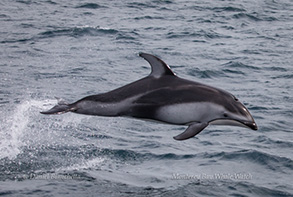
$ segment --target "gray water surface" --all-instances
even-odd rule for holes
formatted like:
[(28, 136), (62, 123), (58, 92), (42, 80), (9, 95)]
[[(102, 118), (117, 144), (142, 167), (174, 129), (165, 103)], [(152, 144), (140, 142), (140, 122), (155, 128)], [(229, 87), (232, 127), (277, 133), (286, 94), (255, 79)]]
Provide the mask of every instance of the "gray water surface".
[[(164, 1), (152, 0), (100, 1), (2, 0), (0, 4), (0, 149), (0, 195), (19, 196), (186, 196), (293, 196), (293, 152), (292, 120), (293, 86), (292, 43), (293, 17), (293, 3), (289, 0), (236, 1), (232, 0), (200, 1)], [(151, 53), (162, 58), (178, 76), (214, 86), (229, 91), (248, 107), (259, 127), (258, 131), (238, 127), (222, 126), (210, 126), (194, 138), (181, 142), (173, 140), (174, 136), (184, 131), (184, 126), (162, 124), (127, 118), (113, 118), (86, 116), (68, 113), (58, 116), (45, 116), (38, 113), (56, 104), (55, 95), (72, 102), (85, 96), (105, 92), (147, 76), (151, 72), (148, 63), (137, 56), (139, 52)]]

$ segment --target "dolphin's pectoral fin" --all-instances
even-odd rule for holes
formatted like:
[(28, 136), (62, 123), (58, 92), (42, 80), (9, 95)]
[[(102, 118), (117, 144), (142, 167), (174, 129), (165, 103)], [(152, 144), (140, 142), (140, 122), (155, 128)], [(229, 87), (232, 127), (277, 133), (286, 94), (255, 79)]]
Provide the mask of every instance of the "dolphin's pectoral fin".
[(193, 137), (199, 133), (205, 128), (208, 126), (208, 123), (206, 122), (202, 123), (194, 123), (189, 126), (184, 132), (174, 137), (172, 137), (176, 140), (185, 140), (190, 138)]

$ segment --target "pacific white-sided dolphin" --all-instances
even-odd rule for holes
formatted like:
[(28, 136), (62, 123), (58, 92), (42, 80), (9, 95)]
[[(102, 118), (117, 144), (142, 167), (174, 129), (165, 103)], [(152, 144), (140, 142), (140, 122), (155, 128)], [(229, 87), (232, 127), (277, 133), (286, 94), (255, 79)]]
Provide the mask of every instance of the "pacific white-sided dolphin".
[(175, 75), (167, 64), (157, 57), (146, 53), (138, 54), (151, 64), (151, 73), (146, 77), (129, 84), (106, 93), (99, 94), (85, 97), (71, 104), (61, 101), (51, 109), (40, 113), (45, 114), (60, 114), (68, 112), (72, 112), (82, 114), (104, 116), (124, 116), (161, 121), (161, 122), (179, 125), (187, 125), (188, 127), (184, 132), (174, 137), (177, 140), (185, 140), (191, 138), (199, 133), (210, 124), (231, 125), (242, 126), (257, 130), (257, 126), (253, 118), (245, 106), (234, 96), (226, 91), (196, 82), (180, 78)]

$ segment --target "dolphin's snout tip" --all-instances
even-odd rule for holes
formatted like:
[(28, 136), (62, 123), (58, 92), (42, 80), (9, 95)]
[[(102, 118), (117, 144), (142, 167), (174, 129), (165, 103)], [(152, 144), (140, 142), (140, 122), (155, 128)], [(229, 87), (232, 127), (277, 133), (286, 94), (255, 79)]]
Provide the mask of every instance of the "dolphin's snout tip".
[(258, 127), (255, 122), (246, 122), (245, 125), (253, 130), (258, 130)]
[(254, 130), (258, 130), (258, 125), (257, 127), (256, 123), (253, 123), (251, 128)]

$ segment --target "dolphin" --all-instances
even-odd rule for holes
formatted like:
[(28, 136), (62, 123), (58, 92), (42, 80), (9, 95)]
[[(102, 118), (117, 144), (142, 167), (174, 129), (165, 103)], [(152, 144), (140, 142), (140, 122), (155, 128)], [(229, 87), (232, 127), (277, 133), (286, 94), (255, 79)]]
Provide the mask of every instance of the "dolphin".
[(153, 55), (145, 53), (140, 53), (139, 56), (144, 58), (151, 65), (151, 72), (148, 76), (124, 86), (105, 93), (85, 97), (71, 104), (59, 99), (58, 104), (48, 111), (40, 112), (43, 114), (62, 114), (68, 112), (72, 112), (80, 114), (115, 117), (116, 116), (123, 116), (153, 120), (176, 125), (188, 125), (187, 129), (182, 133), (174, 137), (175, 140), (186, 140), (198, 134), (210, 124), (221, 125), (230, 125), (246, 127), (257, 131), (257, 126), (252, 116), (246, 107), (233, 95), (223, 90), (211, 86), (181, 78), (176, 75), (165, 62)]

